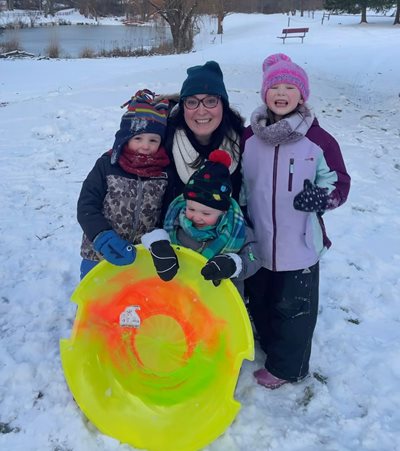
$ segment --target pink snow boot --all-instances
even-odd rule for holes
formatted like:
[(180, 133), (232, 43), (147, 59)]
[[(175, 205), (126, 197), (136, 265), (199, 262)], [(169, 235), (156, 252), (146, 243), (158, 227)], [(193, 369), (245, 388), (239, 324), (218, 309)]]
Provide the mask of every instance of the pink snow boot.
[(289, 383), (289, 381), (276, 377), (270, 373), (267, 369), (263, 368), (261, 368), (253, 373), (253, 374), (256, 379), (257, 383), (269, 389), (275, 389), (287, 383)]

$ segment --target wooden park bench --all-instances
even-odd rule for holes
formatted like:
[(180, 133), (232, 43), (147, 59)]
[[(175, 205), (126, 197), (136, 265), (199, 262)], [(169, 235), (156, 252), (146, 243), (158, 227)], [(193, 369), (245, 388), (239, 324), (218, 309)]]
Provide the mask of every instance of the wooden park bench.
[(279, 36), (276, 38), (282, 39), (284, 44), (286, 39), (289, 38), (300, 38), (302, 43), (304, 38), (309, 30), (309, 28), (287, 28), (282, 30), (282, 35), (284, 36)]

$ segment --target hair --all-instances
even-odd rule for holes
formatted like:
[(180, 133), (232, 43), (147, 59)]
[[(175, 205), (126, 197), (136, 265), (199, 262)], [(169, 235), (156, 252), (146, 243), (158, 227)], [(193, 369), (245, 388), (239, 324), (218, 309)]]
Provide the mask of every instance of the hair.
[[(222, 121), (215, 131), (211, 134), (211, 142), (219, 137), (228, 139), (232, 145), (233, 158), (238, 162), (240, 158), (240, 141), (244, 128), (244, 119), (237, 110), (233, 109), (223, 98), (221, 98), (223, 109)], [(176, 129), (184, 129), (190, 140), (197, 142), (197, 140), (194, 134), (187, 125), (184, 116), (183, 98), (179, 102), (179, 107), (174, 108), (168, 119), (168, 126), (172, 129), (174, 134)], [(200, 154), (189, 166), (194, 169), (198, 169), (204, 161), (204, 157)], [(232, 136), (230, 132), (234, 132), (235, 136)]]

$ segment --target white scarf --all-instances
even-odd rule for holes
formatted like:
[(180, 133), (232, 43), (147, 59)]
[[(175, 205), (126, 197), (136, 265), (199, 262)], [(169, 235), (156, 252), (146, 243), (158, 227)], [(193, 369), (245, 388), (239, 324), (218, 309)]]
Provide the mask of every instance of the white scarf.
[[(193, 163), (199, 155), (190, 142), (184, 130), (182, 129), (177, 129), (174, 135), (172, 150), (174, 160), (178, 174), (183, 183), (186, 184), (191, 176), (197, 169), (188, 166)], [(238, 164), (238, 157), (233, 150), (231, 141), (225, 137), (219, 147), (219, 149), (227, 151), (230, 155), (232, 160), (229, 170), (231, 174), (234, 172)]]

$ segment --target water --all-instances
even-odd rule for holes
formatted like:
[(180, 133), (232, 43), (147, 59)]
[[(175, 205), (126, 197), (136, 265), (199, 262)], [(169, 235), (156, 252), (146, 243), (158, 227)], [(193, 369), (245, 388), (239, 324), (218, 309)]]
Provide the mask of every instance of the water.
[(88, 48), (97, 53), (102, 50), (110, 51), (116, 48), (132, 50), (138, 48), (156, 47), (163, 43), (171, 42), (172, 38), (168, 27), (133, 26), (117, 25), (108, 26), (102, 25), (97, 26), (79, 25), (73, 25), (69, 26), (59, 26), (49, 27), (27, 28), (15, 30), (0, 30), (0, 44), (9, 41), (13, 39), (17, 39), (21, 48), (25, 51), (33, 54), (37, 56), (46, 56), (49, 45), (53, 44), (57, 44), (60, 50), (60, 57), (68, 57), (75, 58), (79, 57), (82, 50)]

